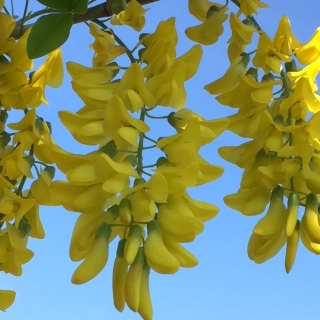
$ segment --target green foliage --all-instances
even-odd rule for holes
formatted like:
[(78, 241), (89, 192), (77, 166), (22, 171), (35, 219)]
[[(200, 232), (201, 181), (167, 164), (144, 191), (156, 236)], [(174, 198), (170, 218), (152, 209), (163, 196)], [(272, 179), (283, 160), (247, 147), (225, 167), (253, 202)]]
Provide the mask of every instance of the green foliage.
[(68, 39), (73, 20), (71, 13), (62, 13), (60, 14), (50, 14), (40, 17), (34, 25), (30, 33), (27, 44), (27, 53), (30, 58), (34, 59), (45, 55), (51, 52), (60, 46)]

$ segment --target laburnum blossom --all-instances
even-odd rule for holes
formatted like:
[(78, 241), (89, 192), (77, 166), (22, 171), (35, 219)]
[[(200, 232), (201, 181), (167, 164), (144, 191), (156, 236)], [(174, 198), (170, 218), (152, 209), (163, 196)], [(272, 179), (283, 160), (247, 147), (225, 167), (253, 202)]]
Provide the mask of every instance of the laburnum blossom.
[(246, 20), (242, 21), (239, 18), (235, 13), (230, 13), (230, 26), (232, 33), (231, 37), (228, 41), (229, 44), (228, 49), (228, 56), (230, 61), (232, 61), (242, 53), (247, 45), (251, 43), (253, 34), (257, 31), (255, 26), (251, 22), (250, 20)]
[(130, 146), (138, 147), (137, 140), (140, 133), (149, 131), (148, 125), (142, 121), (135, 118), (129, 115), (122, 101), (118, 96), (114, 95), (110, 100), (108, 105), (106, 111), (105, 117), (103, 125), (103, 129), (106, 134), (114, 139), (116, 145), (119, 150), (126, 150), (127, 147)]
[(309, 41), (304, 45), (302, 45), (295, 50), (295, 54), (298, 60), (301, 64), (309, 64), (313, 62), (320, 57), (320, 43), (319, 45), (320, 40), (320, 27), (318, 27), (313, 35)]
[(249, 56), (243, 53), (238, 57), (232, 61), (228, 69), (224, 75), (220, 78), (206, 85), (204, 88), (206, 90), (211, 94), (221, 94), (230, 90), (237, 86), (239, 82), (239, 76), (246, 73), (248, 64), (250, 60)]
[(139, 2), (135, 0), (131, 0), (130, 2), (126, 4), (126, 7), (124, 11), (122, 11), (115, 16), (111, 17), (110, 23), (113, 25), (127, 25), (131, 27), (136, 31), (141, 31), (145, 24), (145, 19), (144, 15), (148, 10), (143, 9)]
[(10, 36), (15, 26), (15, 19), (6, 14), (2, 12), (0, 12), (0, 27), (2, 31), (0, 38), (0, 54), (2, 55), (6, 53), (14, 46), (15, 42), (16, 41), (12, 38)]
[(269, 6), (268, 4), (264, 3), (259, 0), (239, 0), (240, 8), (240, 10), (238, 10), (246, 16), (246, 17), (251, 16), (254, 14), (258, 14), (258, 8), (268, 8)]
[(223, 24), (229, 16), (224, 13), (217, 8), (211, 7), (208, 12), (206, 20), (201, 24), (197, 26), (190, 27), (185, 30), (187, 37), (191, 40), (199, 43), (205, 45), (209, 45), (213, 44), (218, 40), (224, 29)]
[(5, 237), (7, 238), (5, 252), (0, 259), (0, 271), (4, 271), (6, 273), (10, 273), (16, 276), (21, 276), (22, 272), (22, 264), (24, 264), (31, 260), (34, 255), (32, 251), (26, 248), (28, 237), (23, 234), (18, 228), (11, 224), (7, 222), (6, 224), (6, 228), (2, 229), (1, 232), (2, 236), (0, 238)]
[(189, 0), (188, 2), (188, 6), (190, 14), (191, 14), (199, 20), (203, 22), (207, 19), (207, 14), (209, 10), (212, 6), (214, 6), (225, 12), (227, 9), (226, 7), (222, 7), (222, 5), (218, 3), (207, 1), (209, 0)]
[(3, 311), (4, 311), (12, 305), (15, 299), (16, 294), (14, 291), (10, 290), (0, 290), (0, 310)]
[(277, 51), (268, 35), (265, 33), (261, 33), (259, 38), (257, 50), (256, 54), (252, 60), (253, 65), (257, 68), (261, 68), (266, 74), (270, 72), (281, 73), (281, 61), (290, 62), (291, 58), (287, 55)]
[(285, 16), (282, 16), (279, 23), (276, 33), (273, 40), (273, 44), (276, 50), (281, 53), (287, 55), (291, 55), (293, 51), (294, 50), (302, 46), (302, 44), (297, 40), (292, 31), (291, 28), (289, 19)]
[(116, 46), (115, 43), (114, 37), (110, 31), (106, 30), (101, 30), (96, 24), (92, 23), (89, 25), (90, 33), (95, 39), (94, 43), (90, 46), (94, 51), (93, 66), (104, 66), (113, 60), (120, 55), (126, 52), (127, 49), (122, 46)]

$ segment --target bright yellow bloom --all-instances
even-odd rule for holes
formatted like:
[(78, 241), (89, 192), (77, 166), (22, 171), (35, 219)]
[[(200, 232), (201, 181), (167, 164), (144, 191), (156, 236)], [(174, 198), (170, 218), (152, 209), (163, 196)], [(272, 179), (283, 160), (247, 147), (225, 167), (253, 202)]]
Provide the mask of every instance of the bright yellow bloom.
[(303, 45), (295, 51), (295, 54), (297, 58), (301, 64), (309, 64), (313, 62), (320, 57), (320, 27), (318, 27), (313, 35), (309, 41), (304, 45)]
[(211, 12), (207, 15), (207, 19), (201, 24), (193, 27), (186, 28), (185, 32), (188, 38), (195, 42), (205, 45), (209, 45), (213, 44), (217, 42), (224, 29), (223, 24), (229, 16), (226, 14), (222, 11), (209, 11)]
[(260, 184), (253, 187), (249, 189), (244, 189), (240, 188), (235, 194), (227, 195), (224, 199), (225, 204), (231, 208), (242, 213), (242, 214), (250, 216), (255, 215), (262, 213), (265, 209), (270, 200), (270, 189), (266, 188), (264, 185)]
[(203, 145), (211, 142), (217, 137), (225, 130), (227, 129), (229, 122), (230, 121), (226, 118), (211, 120), (204, 120), (201, 116), (190, 110), (186, 108), (184, 108), (174, 113), (169, 121), (174, 126), (178, 133), (183, 131), (191, 120), (194, 118), (198, 119), (200, 123), (200, 128), (202, 141), (201, 144)]
[(220, 4), (219, 3), (211, 2), (207, 0), (189, 0), (188, 2), (188, 6), (190, 14), (191, 14), (199, 20), (203, 22), (207, 19), (207, 14), (209, 10), (212, 6), (219, 8), (223, 13), (227, 11), (229, 9), (225, 7), (224, 7)]
[(160, 139), (157, 144), (157, 147), (163, 150), (166, 154), (169, 161), (174, 163), (181, 164), (186, 164), (195, 159), (196, 155), (200, 148), (201, 144), (201, 140), (200, 123), (197, 118), (193, 118), (188, 124), (185, 129), (181, 132), (171, 136)]
[(251, 16), (254, 14), (258, 14), (257, 10), (259, 9), (257, 8), (268, 8), (269, 6), (268, 4), (261, 2), (259, 1), (261, 0), (239, 0), (240, 8), (240, 10), (239, 11), (243, 13), (246, 17)]
[(156, 31), (143, 37), (140, 42), (142, 44), (146, 47), (143, 51), (140, 59), (141, 63), (147, 63), (147, 65), (144, 69), (144, 73), (146, 78), (150, 78), (151, 76), (156, 75), (163, 72), (167, 69), (173, 64), (176, 53), (176, 45), (178, 40), (177, 36), (177, 32), (175, 26), (175, 18), (171, 18), (165, 21), (161, 21), (157, 27)]
[(10, 180), (14, 180), (24, 175), (25, 176), (30, 178), (34, 178), (33, 177), (31, 170), (32, 163), (30, 161), (26, 156), (26, 154), (24, 154), (24, 149), (22, 145), (20, 145), (14, 149), (11, 153), (1, 159), (0, 164), (3, 168), (2, 173), (2, 175), (7, 176)]
[(0, 207), (1, 213), (5, 216), (0, 220), (3, 221), (10, 221), (15, 218), (15, 224), (18, 225), (25, 214), (27, 212), (34, 206), (36, 205), (36, 200), (34, 199), (29, 199), (23, 198), (17, 195), (7, 188), (3, 188), (4, 197), (0, 203)]
[(56, 199), (51, 187), (52, 180), (53, 178), (48, 171), (40, 169), (40, 175), (37, 179), (32, 182), (30, 189), (30, 191), (32, 195), (37, 201), (39, 203), (43, 205), (60, 205), (59, 201)]
[(12, 305), (15, 299), (16, 294), (14, 291), (10, 290), (0, 290), (0, 310), (3, 311), (4, 311)]
[(113, 25), (127, 25), (131, 27), (136, 31), (141, 31), (145, 24), (145, 19), (144, 15), (148, 10), (143, 9), (143, 8), (140, 4), (140, 3), (135, 0), (131, 0), (126, 6), (126, 9), (115, 16), (111, 18), (110, 23)]
[(268, 35), (265, 33), (261, 33), (258, 43), (257, 51), (252, 61), (253, 65), (257, 68), (262, 68), (266, 74), (270, 72), (281, 73), (281, 61), (290, 62), (291, 58), (289, 56), (277, 51)]
[(113, 60), (120, 55), (126, 52), (126, 48), (120, 46), (116, 46), (114, 38), (111, 32), (106, 30), (100, 30), (96, 24), (92, 23), (89, 25), (90, 33), (95, 39), (94, 43), (90, 47), (95, 51), (92, 64), (96, 67), (104, 66)]
[(34, 238), (43, 239), (45, 236), (45, 232), (42, 224), (40, 219), (39, 212), (39, 206), (37, 203), (36, 205), (26, 212), (24, 216), (27, 220), (29, 225), (31, 226), (31, 230), (29, 234), (28, 233), (29, 236)]
[(108, 241), (111, 234), (111, 228), (109, 224), (103, 223), (99, 228), (96, 234), (94, 242), (88, 254), (82, 262), (75, 271), (72, 276), (71, 282), (75, 284), (82, 284), (89, 281), (102, 271), (108, 260), (109, 251), (108, 246)]
[(302, 115), (306, 113), (300, 112), (305, 109), (313, 113), (316, 113), (320, 111), (320, 99), (318, 95), (314, 93), (311, 86), (309, 81), (304, 77), (302, 77), (297, 80), (295, 88), (293, 93), (286, 99), (280, 104), (280, 108), (287, 110), (293, 107), (296, 108), (300, 105), (300, 110), (295, 111), (296, 117), (297, 119), (305, 117)]
[(146, 87), (153, 95), (156, 99), (158, 105), (171, 107), (176, 109), (180, 109), (185, 105), (186, 101), (186, 92), (184, 87), (185, 75), (185, 66), (184, 62), (180, 60), (181, 61), (176, 61), (165, 71), (149, 79), (146, 83)]
[(194, 240), (197, 235), (203, 231), (204, 227), (203, 221), (194, 215), (190, 208), (185, 204), (184, 198), (180, 197), (173, 197), (172, 195), (167, 203), (162, 204), (159, 208), (157, 218), (160, 225), (163, 230), (163, 232), (171, 236), (175, 241), (180, 242), (190, 242)]
[(318, 86), (316, 82), (316, 78), (319, 73), (320, 69), (320, 57), (319, 57), (314, 61), (312, 62), (304, 68), (298, 71), (294, 71), (290, 72), (287, 73), (289, 79), (291, 83), (292, 88), (294, 88), (301, 77), (305, 77), (308, 80), (313, 91), (316, 92), (318, 91)]
[(144, 104), (151, 108), (155, 107), (156, 103), (156, 99), (150, 91), (146, 87), (144, 80), (144, 74), (142, 69), (138, 63), (132, 63), (123, 75), (119, 83), (114, 92), (121, 98), (125, 105), (127, 110), (129, 110), (132, 112), (138, 112), (144, 105)]
[(232, 36), (228, 41), (229, 45), (228, 50), (228, 56), (230, 61), (232, 61), (242, 53), (247, 45), (251, 43), (253, 33), (257, 31), (255, 27), (250, 23), (250, 19), (242, 22), (239, 18), (235, 13), (230, 13), (230, 27), (232, 32)]
[(94, 145), (99, 144), (106, 140), (106, 135), (103, 129), (103, 123), (105, 115), (105, 110), (95, 110), (84, 112), (80, 109), (77, 113), (73, 113), (68, 111), (62, 111), (58, 112), (60, 119), (62, 123), (68, 130), (72, 135), (74, 139), (83, 144), (90, 145)]
[(1, 258), (0, 263), (1, 263), (0, 267), (0, 271), (4, 271), (6, 273), (10, 273), (16, 276), (22, 276), (22, 269), (21, 265), (26, 263), (31, 260), (34, 255), (32, 251), (26, 248), (28, 239), (28, 237), (23, 235), (21, 231), (11, 224), (7, 222), (6, 224), (6, 228), (1, 231), (9, 235), (9, 241), (6, 254)]
[(0, 12), (0, 30), (2, 30), (0, 37), (0, 55), (2, 55), (6, 53), (14, 46), (15, 42), (14, 38), (9, 38), (15, 26), (15, 19), (6, 14), (2, 12)]
[(250, 259), (257, 263), (262, 263), (270, 259), (277, 254), (286, 243), (287, 239), (283, 227), (282, 231), (273, 235), (265, 236), (256, 235), (254, 232), (249, 239), (247, 250), (249, 259)]
[(227, 161), (233, 163), (242, 168), (246, 168), (250, 167), (254, 163), (255, 157), (260, 150), (262, 149), (263, 145), (263, 141), (259, 140), (253, 140), (242, 144), (238, 146), (227, 146), (219, 148), (218, 152), (221, 157)]
[(247, 70), (247, 66), (250, 60), (249, 56), (245, 54), (242, 54), (231, 62), (231, 64), (225, 74), (220, 78), (212, 82), (204, 87), (209, 93), (214, 95), (221, 94), (228, 91), (234, 89), (238, 84), (240, 75), (245, 74), (246, 70)]
[(149, 127), (143, 121), (136, 119), (129, 115), (127, 110), (124, 105), (123, 101), (119, 97), (115, 95), (110, 100), (107, 107), (104, 120), (103, 127), (104, 132), (113, 139), (116, 145), (119, 150), (126, 150), (129, 146), (138, 147), (137, 140), (139, 136), (140, 132), (145, 132), (149, 131)]
[(286, 55), (291, 55), (293, 50), (294, 50), (302, 46), (302, 45), (295, 37), (291, 29), (290, 24), (288, 17), (284, 16), (282, 16), (280, 21), (275, 35), (273, 41), (274, 48), (279, 52)]
[(178, 260), (169, 252), (165, 245), (163, 241), (162, 234), (162, 229), (158, 220), (153, 220), (148, 223), (148, 236), (144, 244), (144, 250), (146, 259), (150, 267), (155, 271), (162, 274), (172, 274), (178, 271), (180, 267)]

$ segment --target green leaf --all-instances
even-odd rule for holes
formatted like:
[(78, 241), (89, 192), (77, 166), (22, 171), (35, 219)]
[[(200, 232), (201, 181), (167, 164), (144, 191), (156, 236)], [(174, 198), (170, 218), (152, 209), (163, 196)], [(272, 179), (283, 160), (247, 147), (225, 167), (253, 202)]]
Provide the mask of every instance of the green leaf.
[(79, 14), (83, 14), (87, 11), (88, 5), (88, 0), (71, 0), (72, 2), (72, 8), (74, 12)]
[(55, 9), (63, 11), (71, 12), (73, 7), (72, 2), (74, 1), (72, 0), (37, 0), (37, 1), (45, 6)]
[(70, 13), (63, 13), (59, 14), (50, 14), (40, 17), (36, 22), (32, 28), (30, 34), (28, 38), (27, 47), (27, 53), (30, 59), (34, 59), (45, 55), (51, 52), (63, 44), (68, 38), (73, 21), (73, 15)]

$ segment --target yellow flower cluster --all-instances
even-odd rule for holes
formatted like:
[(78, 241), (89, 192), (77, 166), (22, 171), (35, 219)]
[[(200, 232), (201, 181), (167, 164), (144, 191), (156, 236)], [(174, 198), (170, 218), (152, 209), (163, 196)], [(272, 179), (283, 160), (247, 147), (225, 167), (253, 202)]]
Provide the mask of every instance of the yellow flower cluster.
[[(257, 6), (266, 6), (258, 1), (240, 1), (240, 11), (238, 15), (230, 13), (230, 23), (232, 34), (229, 44), (229, 52), (230, 66), (225, 74), (205, 87), (209, 93), (216, 95), (216, 100), (223, 105), (238, 109), (237, 113), (228, 117), (230, 121), (228, 129), (248, 141), (238, 146), (227, 146), (219, 149), (219, 153), (222, 158), (236, 165), (244, 170), (239, 191), (224, 198), (225, 203), (231, 208), (249, 216), (261, 214), (270, 201), (269, 207), (264, 217), (260, 219), (254, 228), (248, 244), (248, 257), (259, 264), (273, 257), (286, 244), (285, 266), (287, 274), (291, 270), (300, 238), (307, 249), (316, 254), (320, 254), (320, 231), (318, 207), (318, 201), (320, 193), (320, 137), (319, 124), (320, 98), (317, 94), (316, 78), (319, 72), (320, 54), (318, 40), (318, 30), (307, 44), (303, 44), (298, 41), (291, 30), (289, 18), (282, 16), (273, 40), (266, 34), (250, 16), (255, 13)], [(251, 43), (253, 33), (258, 30), (259, 38), (252, 62), (253, 66), (249, 66), (250, 56), (242, 51)], [(299, 206), (305, 207), (303, 216), (299, 220)], [(246, 18), (243, 23), (238, 19), (241, 12)], [(283, 205), (284, 194), (288, 199), (288, 206)], [(259, 68), (264, 73), (259, 81)]]
[[(26, 42), (30, 29), (17, 41), (10, 36), (15, 26), (14, 18), (0, 12), (0, 27), (1, 31), (0, 44), (0, 144), (0, 189), (1, 193), (0, 212), (0, 271), (17, 276), (22, 275), (22, 265), (28, 262), (33, 256), (33, 252), (27, 248), (28, 237), (43, 238), (45, 234), (39, 216), (39, 204), (54, 205), (59, 204), (55, 200), (50, 189), (50, 185), (53, 178), (54, 168), (47, 165), (53, 162), (50, 156), (50, 151), (53, 145), (49, 124), (36, 114), (36, 108), (42, 103), (46, 103), (45, 94), (45, 86), (57, 87), (61, 84), (63, 76), (61, 53), (59, 49), (53, 51), (36, 71), (30, 73), (33, 67), (33, 61), (28, 58), (26, 51)], [(15, 292), (8, 290), (0, 290), (0, 310), (4, 311), (14, 302)], [(23, 111), (22, 119), (17, 122), (7, 124), (12, 108)], [(26, 179), (33, 179), (30, 189), (25, 189)], [(36, 165), (37, 158), (44, 166), (40, 173)], [(38, 174), (38, 178), (34, 179), (34, 172)], [(28, 76), (25, 72), (30, 72)]]
[[(60, 111), (59, 117), (74, 139), (85, 145), (98, 146), (97, 150), (84, 155), (71, 153), (55, 145), (50, 150), (55, 163), (68, 181), (53, 181), (50, 186), (56, 200), (68, 210), (81, 213), (76, 221), (70, 245), (70, 257), (72, 261), (81, 261), (72, 277), (72, 283), (81, 284), (92, 279), (102, 270), (108, 261), (109, 243), (118, 237), (119, 241), (113, 271), (113, 294), (115, 308), (121, 312), (126, 305), (145, 319), (152, 319), (152, 307), (149, 289), (149, 268), (161, 274), (173, 274), (181, 267), (195, 267), (198, 263), (197, 258), (180, 244), (193, 241), (204, 228), (204, 222), (214, 217), (218, 212), (218, 208), (211, 204), (192, 199), (187, 192), (187, 188), (198, 186), (217, 179), (222, 173), (223, 169), (209, 163), (200, 156), (199, 151), (202, 146), (211, 142), (228, 127), (229, 119), (207, 121), (192, 111), (184, 108), (186, 97), (184, 82), (192, 77), (197, 70), (202, 56), (202, 48), (197, 44), (182, 56), (176, 57), (177, 34), (174, 17), (160, 23), (154, 33), (144, 35), (134, 49), (141, 48), (139, 58), (135, 58), (132, 50), (116, 45), (113, 33), (102, 25), (90, 24), (90, 32), (95, 41), (91, 47), (94, 51), (93, 67), (86, 67), (73, 62), (67, 62), (67, 69), (72, 78), (72, 88), (85, 104), (78, 112)], [(151, 138), (150, 128), (153, 121), (163, 121), (164, 118), (175, 128), (177, 134), (157, 139)], [(160, 106), (178, 110), (165, 116), (154, 116), (154, 109)], [(130, 65), (126, 67), (118, 65), (113, 59), (124, 53), (130, 58)], [(152, 164), (145, 165), (146, 155), (149, 149), (158, 150)], [(111, 23), (130, 14), (123, 13), (112, 19)]]

